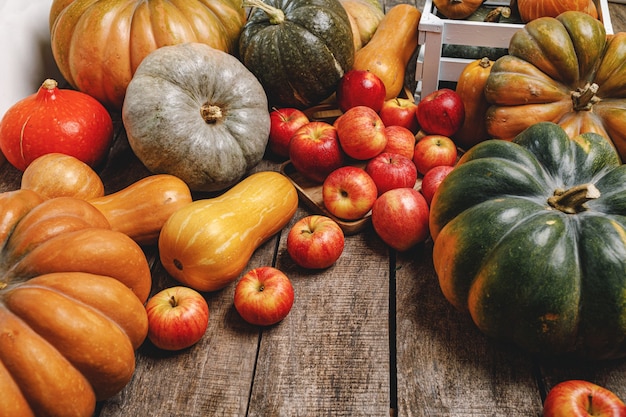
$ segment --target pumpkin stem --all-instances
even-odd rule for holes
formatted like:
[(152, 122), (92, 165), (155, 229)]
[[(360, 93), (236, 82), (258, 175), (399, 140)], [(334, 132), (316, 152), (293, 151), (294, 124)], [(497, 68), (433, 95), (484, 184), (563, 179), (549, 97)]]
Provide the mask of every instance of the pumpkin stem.
[(221, 108), (218, 106), (210, 104), (207, 102), (201, 106), (200, 111), (202, 117), (207, 124), (214, 124), (223, 118), (223, 114)]
[(255, 7), (261, 9), (268, 15), (270, 24), (282, 24), (285, 20), (285, 15), (282, 9), (276, 8), (265, 3), (261, 0), (243, 0), (242, 7)]
[(554, 208), (568, 214), (575, 214), (584, 211), (588, 209), (585, 203), (590, 200), (599, 198), (601, 194), (595, 185), (588, 183), (590, 184), (583, 184), (572, 187), (567, 190), (557, 189), (552, 197), (548, 198), (548, 204)]
[(601, 100), (596, 96), (599, 86), (595, 83), (591, 84), (587, 83), (584, 87), (580, 88), (573, 92), (571, 96), (572, 97), (573, 107), (575, 111), (587, 111), (591, 110), (593, 105)]

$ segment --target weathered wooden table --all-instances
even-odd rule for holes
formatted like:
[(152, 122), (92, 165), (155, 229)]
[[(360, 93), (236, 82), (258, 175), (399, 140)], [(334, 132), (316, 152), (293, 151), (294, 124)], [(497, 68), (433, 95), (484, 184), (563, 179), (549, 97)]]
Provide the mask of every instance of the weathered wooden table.
[[(463, 416), (540, 416), (545, 393), (558, 382), (568, 379), (586, 379), (607, 387), (626, 400), (626, 361), (595, 363), (549, 362), (529, 355), (517, 348), (488, 340), (474, 326), (468, 317), (454, 310), (442, 296), (433, 270), (431, 257), (432, 243), (427, 242), (405, 253), (396, 253), (382, 243), (370, 227), (363, 232), (347, 237), (344, 254), (335, 265), (325, 271), (309, 271), (296, 267), (285, 250), (286, 232), (280, 233), (257, 250), (246, 269), (270, 264), (284, 271), (293, 281), (296, 297), (293, 309), (285, 320), (273, 327), (262, 328), (245, 324), (233, 307), (234, 284), (220, 291), (205, 294), (210, 307), (210, 323), (204, 338), (195, 346), (177, 353), (159, 352), (147, 342), (137, 351), (137, 367), (132, 381), (121, 393), (99, 405), (96, 416), (182, 417), (215, 416), (347, 417), (368, 416)], [(114, 114), (118, 133), (109, 161), (101, 172), (108, 193), (113, 192), (148, 174), (129, 149), (119, 116)], [(144, 249), (151, 263), (154, 281), (153, 292), (177, 284), (160, 265), (155, 246)], [(0, 191), (19, 188), (21, 174), (6, 163), (0, 169)], [(615, 31), (626, 30), (626, 5), (609, 4)], [(279, 170), (278, 161), (264, 160), (255, 170)], [(289, 225), (310, 212), (302, 205)]]

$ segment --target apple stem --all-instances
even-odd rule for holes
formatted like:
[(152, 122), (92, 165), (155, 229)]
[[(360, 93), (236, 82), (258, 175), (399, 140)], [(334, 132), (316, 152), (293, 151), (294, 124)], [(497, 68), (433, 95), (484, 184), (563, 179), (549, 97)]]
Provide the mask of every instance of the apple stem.
[(176, 307), (178, 304), (178, 303), (174, 295), (173, 294), (170, 298), (169, 302), (172, 307)]

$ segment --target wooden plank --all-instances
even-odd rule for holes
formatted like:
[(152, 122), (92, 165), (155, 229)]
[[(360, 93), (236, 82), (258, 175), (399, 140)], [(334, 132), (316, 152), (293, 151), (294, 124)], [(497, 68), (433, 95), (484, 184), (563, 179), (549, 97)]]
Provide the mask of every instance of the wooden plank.
[[(388, 279), (388, 257), (385, 245), (369, 230), (359, 234), (347, 237), (344, 252), (336, 264), (323, 271), (310, 271), (298, 267), (290, 260), (285, 248), (286, 236), (281, 237), (277, 267), (285, 272), (293, 281), (296, 297), (293, 309), (283, 323), (263, 333), (248, 416), (383, 416), (389, 414), (390, 394), (389, 386)], [(300, 209), (292, 221), (293, 222), (310, 213)]]
[(482, 335), (467, 316), (455, 310), (442, 296), (432, 264), (432, 242), (425, 244), (397, 256), (396, 275), (397, 359), (398, 416), (500, 416), (505, 417), (537, 415), (541, 402), (533, 374), (532, 360), (516, 348), (491, 341)]

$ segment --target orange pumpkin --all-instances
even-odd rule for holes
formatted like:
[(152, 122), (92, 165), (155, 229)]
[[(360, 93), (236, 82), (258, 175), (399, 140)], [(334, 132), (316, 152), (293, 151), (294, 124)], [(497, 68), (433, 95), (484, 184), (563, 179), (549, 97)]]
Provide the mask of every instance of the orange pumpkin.
[(113, 110), (121, 109), (126, 88), (135, 70), (144, 57), (159, 47), (187, 42), (198, 42), (226, 52), (236, 51), (239, 35), (246, 19), (241, 0), (184, 0), (170, 1), (148, 0), (115, 0), (101, 1), (53, 0), (50, 13), (51, 43), (54, 58), (63, 76), (73, 87), (94, 97)]
[(533, 20), (513, 35), (509, 45), (509, 54), (502, 57), (494, 63), (485, 87), (485, 95), (490, 104), (486, 117), (487, 130), (493, 137), (510, 140), (530, 126), (541, 121), (550, 121), (559, 124), (571, 138), (586, 132), (595, 132), (611, 140), (619, 152), (622, 159), (626, 159), (626, 33), (619, 33), (607, 37), (603, 23), (584, 12), (569, 11), (561, 14), (556, 18), (546, 17)]
[(560, 14), (566, 11), (578, 11), (586, 13), (597, 19), (598, 17), (598, 12), (593, 0), (517, 0), (517, 7), (521, 20), (525, 23), (529, 22), (540, 17), (556, 17)]
[(69, 197), (62, 197), (46, 200), (33, 191), (24, 189), (0, 194), (0, 245), (3, 262), (0, 280), (0, 400), (0, 416), (39, 416), (88, 417), (93, 415), (96, 401), (115, 395), (131, 380), (135, 367), (135, 351), (147, 336), (147, 316), (143, 305), (150, 293), (151, 279), (149, 265), (140, 247), (125, 234), (110, 230), (106, 218), (86, 201)]
[(472, 15), (482, 4), (485, 0), (433, 0), (433, 3), (439, 12), (444, 16), (450, 19), (464, 19)]

